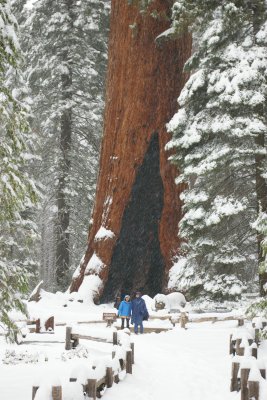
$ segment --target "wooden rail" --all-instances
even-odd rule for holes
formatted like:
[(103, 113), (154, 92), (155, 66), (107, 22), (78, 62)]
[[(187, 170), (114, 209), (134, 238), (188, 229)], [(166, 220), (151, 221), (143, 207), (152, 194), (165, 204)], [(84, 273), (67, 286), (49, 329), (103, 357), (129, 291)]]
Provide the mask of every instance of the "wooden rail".
[[(105, 375), (98, 379), (92, 378), (93, 373), (88, 378), (83, 384), (83, 392), (85, 392), (89, 398), (94, 400), (101, 397), (101, 392), (105, 387), (110, 388), (114, 383), (118, 384), (120, 380), (119, 372), (125, 370), (127, 374), (132, 374), (132, 366), (134, 363), (134, 343), (130, 343), (130, 347), (122, 345), (124, 352), (117, 353), (118, 348), (112, 351), (112, 359), (119, 362), (120, 368), (119, 370), (109, 365), (106, 365), (105, 370)], [(118, 344), (117, 332), (113, 332), (113, 341), (106, 341), (105, 339), (84, 335), (72, 334), (70, 327), (66, 327), (66, 334), (67, 344), (73, 344), (72, 341), (76, 341), (82, 338), (95, 341), (101, 342)], [(51, 391), (52, 400), (62, 400), (62, 386), (52, 386)], [(37, 392), (39, 388), (38, 386), (32, 386), (32, 400), (34, 400)], [(74, 383), (77, 382), (78, 378), (77, 376), (70, 376), (69, 381)], [(93, 366), (92, 371), (98, 370)], [(122, 354), (124, 354), (122, 359)]]
[(65, 346), (65, 350), (69, 350), (78, 346), (80, 338), (81, 339), (85, 339), (94, 341), (116, 345), (118, 344), (118, 335), (117, 331), (113, 332), (113, 337), (112, 341), (104, 338), (100, 338), (89, 335), (87, 335), (76, 333), (72, 333), (72, 327), (66, 327)]

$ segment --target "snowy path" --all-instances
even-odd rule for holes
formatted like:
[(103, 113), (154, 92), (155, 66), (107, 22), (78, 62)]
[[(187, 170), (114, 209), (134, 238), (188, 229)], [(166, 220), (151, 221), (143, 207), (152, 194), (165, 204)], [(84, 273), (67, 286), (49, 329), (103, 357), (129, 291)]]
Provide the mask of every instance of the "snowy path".
[(228, 354), (228, 347), (230, 328), (236, 326), (233, 322), (212, 324), (208, 323), (190, 325), (187, 331), (179, 329), (166, 333), (146, 335), (135, 337), (136, 351), (134, 371), (132, 376), (127, 376), (125, 380), (118, 385), (115, 385), (104, 394), (105, 400), (121, 400), (126, 399), (135, 400), (233, 400), (241, 397), (234, 393), (229, 393), (231, 360)]
[[(228, 353), (229, 336), (236, 323), (232, 321), (213, 323), (188, 324), (188, 330), (184, 331), (178, 327), (166, 333), (132, 336), (135, 342), (135, 363), (132, 375), (127, 375), (122, 382), (105, 391), (103, 400), (236, 400), (240, 400), (240, 394), (229, 392), (230, 379), (231, 359)], [(25, 350), (32, 352), (39, 351), (45, 352), (49, 359), (49, 363), (43, 362), (35, 364), (7, 365), (0, 364), (0, 400), (29, 400), (31, 396), (31, 388), (36, 376), (46, 377), (51, 383), (51, 377), (58, 374), (61, 379), (68, 379), (72, 361), (63, 362), (59, 359), (64, 347), (63, 343), (41, 343), (43, 339), (49, 340), (43, 336), (36, 336), (40, 340), (40, 344), (36, 343), (30, 343), (15, 347), (16, 351)], [(112, 346), (94, 342), (84, 341), (85, 345), (90, 347), (92, 356), (102, 351), (110, 355)], [(52, 342), (56, 340), (63, 341), (65, 328), (58, 328), (56, 334), (50, 337)], [(6, 346), (0, 346), (0, 356), (3, 356)]]

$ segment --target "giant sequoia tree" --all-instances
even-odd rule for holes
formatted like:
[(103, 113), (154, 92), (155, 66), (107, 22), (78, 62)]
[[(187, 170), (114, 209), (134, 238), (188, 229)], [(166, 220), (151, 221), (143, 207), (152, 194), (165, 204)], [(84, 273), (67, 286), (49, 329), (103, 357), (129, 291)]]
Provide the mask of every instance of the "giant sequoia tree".
[(138, 287), (151, 295), (162, 290), (166, 283), (168, 272), (179, 250), (178, 223), (181, 217), (181, 206), (179, 197), (182, 187), (175, 186), (174, 181), (177, 171), (168, 162), (164, 148), (169, 138), (165, 126), (177, 108), (176, 100), (185, 82), (186, 76), (182, 73), (184, 63), (190, 55), (191, 47), (190, 35), (185, 35), (178, 40), (155, 42), (156, 37), (169, 28), (170, 0), (155, 0), (146, 13), (141, 13), (136, 5), (123, 0), (113, 0), (111, 14), (111, 30), (109, 46), (109, 61), (103, 138), (98, 183), (92, 224), (89, 233), (87, 250), (73, 278), (70, 291), (84, 291), (88, 297), (96, 299), (100, 296), (107, 301), (119, 290), (130, 292)]

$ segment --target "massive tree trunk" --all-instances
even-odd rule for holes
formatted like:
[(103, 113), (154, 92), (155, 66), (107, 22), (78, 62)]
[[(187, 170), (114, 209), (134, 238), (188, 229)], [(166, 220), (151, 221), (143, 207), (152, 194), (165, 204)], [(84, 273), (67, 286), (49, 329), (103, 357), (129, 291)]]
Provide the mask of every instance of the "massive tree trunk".
[[(109, 48), (109, 64), (107, 82), (106, 105), (104, 120), (104, 135), (102, 145), (99, 174), (92, 226), (89, 233), (87, 250), (71, 284), (70, 291), (78, 291), (83, 282), (83, 291), (94, 289), (93, 295), (95, 299), (100, 296), (106, 300), (112, 299), (115, 293), (140, 289), (151, 295), (163, 290), (166, 286), (168, 274), (174, 258), (179, 252), (180, 240), (178, 236), (178, 224), (181, 217), (181, 203), (178, 197), (183, 187), (177, 187), (174, 181), (178, 171), (168, 161), (164, 148), (169, 138), (165, 126), (177, 109), (177, 98), (187, 78), (182, 72), (184, 63), (191, 54), (191, 36), (186, 35), (178, 40), (168, 41), (157, 46), (154, 39), (170, 26), (164, 17), (154, 19), (150, 14), (140, 15), (139, 10), (125, 0), (112, 0), (111, 25)], [(170, 4), (169, 0), (155, 0), (153, 6), (160, 14), (169, 13)]]

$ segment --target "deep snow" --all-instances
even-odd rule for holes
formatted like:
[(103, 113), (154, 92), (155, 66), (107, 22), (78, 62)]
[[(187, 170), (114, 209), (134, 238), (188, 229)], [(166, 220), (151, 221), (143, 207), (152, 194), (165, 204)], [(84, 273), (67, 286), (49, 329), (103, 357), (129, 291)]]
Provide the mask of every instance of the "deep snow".
[[(187, 331), (177, 327), (167, 332), (138, 335), (131, 335), (131, 340), (135, 341), (135, 362), (132, 375), (127, 375), (118, 385), (114, 384), (112, 388), (105, 390), (103, 400), (201, 400), (239, 400), (240, 394), (229, 392), (230, 381), (231, 359), (229, 355), (229, 336), (231, 332), (237, 325), (237, 321), (215, 322), (189, 323)], [(52, 384), (55, 380), (63, 382), (68, 380), (72, 370), (79, 367), (81, 363), (86, 365), (102, 358), (111, 358), (112, 345), (84, 340), (81, 341), (82, 348), (78, 351), (75, 358), (75, 352), (69, 357), (64, 348), (65, 326), (55, 326), (55, 334), (28, 334), (23, 344), (19, 346), (6, 344), (3, 337), (0, 337), (0, 400), (31, 400), (32, 385), (40, 382)], [(46, 294), (45, 298), (38, 303), (29, 303), (29, 310), (31, 317), (55, 315), (55, 322), (61, 322), (74, 323), (78, 321), (100, 320), (103, 311), (112, 311), (111, 306), (98, 306), (82, 304), (74, 301), (68, 303), (64, 296)], [(80, 330), (98, 334), (104, 337), (111, 335), (112, 328), (106, 328), (104, 324), (78, 325)], [(6, 350), (15, 350), (16, 354), (21, 353), (22, 360), (17, 360), (18, 364), (3, 364)], [(153, 320), (148, 322), (146, 326), (163, 326), (171, 328), (170, 321)], [(64, 394), (63, 400), (80, 400), (69, 391)], [(24, 363), (32, 359), (40, 361), (34, 363)], [(78, 358), (84, 354), (88, 358)]]

